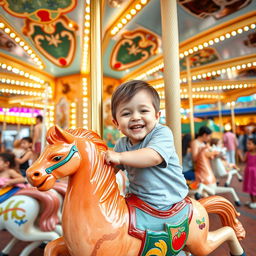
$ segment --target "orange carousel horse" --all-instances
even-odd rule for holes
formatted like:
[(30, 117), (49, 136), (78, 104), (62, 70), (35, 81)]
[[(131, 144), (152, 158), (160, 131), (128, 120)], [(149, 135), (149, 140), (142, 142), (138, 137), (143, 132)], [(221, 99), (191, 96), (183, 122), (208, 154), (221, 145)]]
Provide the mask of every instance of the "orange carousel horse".
[[(47, 132), (47, 140), (49, 144), (39, 158), (27, 171), (27, 177), (30, 183), (42, 191), (51, 189), (59, 178), (69, 176), (69, 181), (63, 208), (62, 222), (63, 228), (63, 236), (49, 243), (44, 251), (46, 256), (68, 255), (77, 256), (119, 256), (156, 255), (160, 256), (169, 255), (175, 255), (179, 252), (171, 254), (167, 251), (170, 245), (161, 239), (155, 241), (151, 247), (143, 246), (143, 231), (130, 226), (135, 216), (131, 217), (132, 211), (127, 199), (120, 195), (116, 181), (114, 168), (104, 162), (104, 157), (107, 147), (96, 133), (84, 129), (64, 130), (55, 125)], [(245, 232), (241, 224), (237, 219), (238, 214), (232, 204), (227, 200), (219, 196), (214, 196), (202, 199), (198, 202), (191, 198), (187, 198), (180, 203), (171, 207), (168, 211), (169, 216), (175, 216), (175, 212), (189, 205), (191, 206), (190, 211), (189, 232), (184, 234), (184, 227), (178, 230), (179, 234), (173, 234), (173, 240), (183, 239), (182, 247), (178, 245), (179, 249), (186, 250), (194, 255), (201, 256), (207, 255), (224, 242), (228, 243), (232, 255), (245, 255), (238, 240), (244, 238)], [(215, 231), (209, 231), (209, 222), (208, 213), (215, 213), (220, 216), (223, 227)], [(162, 219), (163, 219), (167, 211), (159, 211)], [(152, 237), (158, 232), (151, 231)], [(149, 208), (146, 203), (142, 208)], [(145, 247), (152, 249), (145, 251)], [(137, 237), (132, 236), (137, 232)], [(152, 215), (154, 210), (150, 209)]]

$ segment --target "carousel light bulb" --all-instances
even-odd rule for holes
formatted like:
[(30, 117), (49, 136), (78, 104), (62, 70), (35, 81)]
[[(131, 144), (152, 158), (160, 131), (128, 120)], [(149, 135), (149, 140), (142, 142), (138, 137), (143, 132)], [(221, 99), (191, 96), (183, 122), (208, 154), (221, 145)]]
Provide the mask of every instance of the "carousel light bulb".
[(9, 34), (11, 30), (9, 28), (5, 28), (4, 31), (5, 33)]
[(140, 10), (141, 9), (141, 5), (140, 4), (136, 4), (135, 8), (136, 10)]
[(131, 9), (130, 12), (132, 15), (135, 15), (137, 11), (135, 9)]
[(225, 36), (221, 35), (223, 36), (220, 36), (220, 40), (223, 41), (225, 40)]

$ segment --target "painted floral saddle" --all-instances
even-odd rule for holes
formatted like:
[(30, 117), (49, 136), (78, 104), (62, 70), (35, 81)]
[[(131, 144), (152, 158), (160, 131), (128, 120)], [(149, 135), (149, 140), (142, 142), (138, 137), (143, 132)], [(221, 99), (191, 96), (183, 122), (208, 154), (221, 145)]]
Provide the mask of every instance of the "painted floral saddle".
[(192, 217), (192, 203), (188, 197), (172, 206), (169, 210), (164, 211), (156, 210), (133, 194), (128, 194), (126, 197), (126, 203), (127, 203), (130, 215), (128, 232), (130, 235), (142, 240), (142, 245), (138, 256), (142, 256), (169, 255), (167, 256), (177, 255), (184, 247), (188, 236), (189, 228), (189, 223)]

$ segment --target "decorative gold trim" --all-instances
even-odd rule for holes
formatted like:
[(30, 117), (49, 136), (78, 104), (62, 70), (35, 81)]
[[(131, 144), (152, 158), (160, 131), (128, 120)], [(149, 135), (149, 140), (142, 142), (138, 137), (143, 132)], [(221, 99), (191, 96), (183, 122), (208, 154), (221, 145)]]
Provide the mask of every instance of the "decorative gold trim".
[[(3, 32), (8, 35), (8, 36), (12, 34), (12, 33), (16, 35), (15, 36), (14, 38), (9, 37), (17, 44), (19, 44), (19, 45), (26, 54), (31, 57), (32, 61), (38, 66), (42, 69), (45, 67), (45, 64), (32, 46), (27, 42), (22, 35), (15, 30), (3, 16), (0, 16), (0, 22), (1, 22), (7, 27), (11, 30), (10, 31), (9, 33), (6, 33), (4, 29), (2, 29)], [(35, 56), (33, 59), (31, 56), (33, 53)], [(17, 42), (16, 40), (18, 40), (15, 38), (17, 38), (21, 39)], [(24, 42), (24, 44), (22, 47), (21, 42)], [(31, 50), (31, 54), (27, 52)], [(27, 47), (27, 50), (25, 50), (25, 47)], [(36, 60), (37, 58), (37, 62)]]
[[(203, 42), (207, 42), (210, 40), (225, 34), (225, 33), (236, 30), (237, 28), (241, 28), (245, 26), (247, 26), (255, 22), (255, 18), (256, 12), (254, 11), (249, 13), (248, 13), (235, 19), (233, 19), (213, 28), (196, 35), (187, 40), (186, 40), (180, 44), (180, 52), (181, 52), (186, 49), (192, 49), (197, 46)], [(147, 62), (141, 67), (137, 70), (129, 74), (121, 79), (124, 81), (130, 80), (144, 75), (149, 71), (158, 66), (164, 65), (163, 64), (163, 57), (162, 55), (160, 56)], [(192, 71), (196, 69), (191, 69), (191, 71)], [(203, 67), (207, 66), (206, 64), (205, 66), (201, 66)], [(200, 69), (201, 67), (197, 68)]]

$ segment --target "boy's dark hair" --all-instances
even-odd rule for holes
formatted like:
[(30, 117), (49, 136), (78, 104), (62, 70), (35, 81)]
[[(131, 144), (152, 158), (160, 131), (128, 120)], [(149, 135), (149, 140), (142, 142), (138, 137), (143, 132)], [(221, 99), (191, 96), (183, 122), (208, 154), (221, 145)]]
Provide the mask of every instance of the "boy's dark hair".
[(26, 141), (30, 143), (34, 142), (33, 141), (31, 137), (24, 137), (20, 140), (22, 141)]
[(111, 106), (112, 116), (115, 121), (116, 119), (116, 110), (118, 106), (120, 103), (124, 103), (128, 101), (136, 94), (141, 90), (145, 90), (151, 95), (152, 99), (152, 103), (157, 114), (159, 112), (160, 108), (160, 98), (156, 90), (146, 82), (139, 80), (133, 80), (122, 84), (118, 86), (114, 93), (113, 93), (111, 101)]
[(42, 115), (38, 115), (37, 114), (36, 119), (40, 120), (41, 123), (43, 120), (43, 116)]
[(206, 126), (201, 126), (203, 127), (200, 127), (198, 134), (198, 136), (203, 136), (205, 134), (210, 135), (212, 132), (212, 130)]
[(219, 141), (219, 139), (217, 138), (211, 138), (210, 145), (212, 146), (213, 145), (217, 145)]
[(0, 158), (2, 158), (5, 163), (8, 162), (9, 162), (9, 167), (11, 168), (15, 168), (16, 163), (15, 162), (15, 155), (11, 153), (5, 152), (4, 153), (0, 153)]

